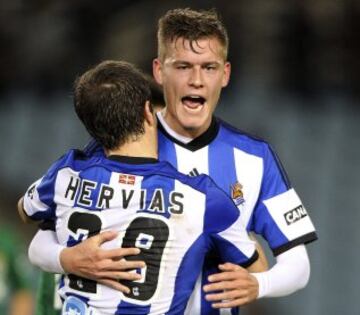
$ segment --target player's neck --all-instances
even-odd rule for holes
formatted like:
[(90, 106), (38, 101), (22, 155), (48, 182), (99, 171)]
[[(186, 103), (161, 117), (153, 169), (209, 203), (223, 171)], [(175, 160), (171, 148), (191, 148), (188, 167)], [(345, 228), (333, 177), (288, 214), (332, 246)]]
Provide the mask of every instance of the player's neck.
[(135, 140), (131, 140), (127, 142), (121, 146), (115, 149), (111, 150), (105, 150), (107, 156), (112, 155), (116, 155), (136, 157), (140, 157), (153, 158), (157, 159), (158, 157), (157, 141), (157, 137), (149, 137), (144, 135)]

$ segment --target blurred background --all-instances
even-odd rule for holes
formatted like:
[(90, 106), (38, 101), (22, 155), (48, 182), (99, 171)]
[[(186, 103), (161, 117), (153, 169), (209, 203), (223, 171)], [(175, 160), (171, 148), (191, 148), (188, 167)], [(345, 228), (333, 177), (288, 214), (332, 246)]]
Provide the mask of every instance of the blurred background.
[[(8, 237), (12, 233), (26, 248), (37, 227), (22, 225), (16, 215), (16, 201), (30, 184), (44, 173), (49, 165), (69, 148), (82, 147), (89, 139), (72, 109), (72, 84), (76, 76), (103, 59), (126, 59), (150, 73), (152, 60), (156, 55), (156, 35), (157, 19), (169, 9), (179, 7), (202, 9), (217, 8), (229, 32), (230, 42), (229, 59), (232, 63), (232, 78), (230, 84), (224, 91), (216, 114), (239, 128), (270, 141), (279, 155), (294, 186), (302, 198), (317, 228), (320, 240), (308, 246), (312, 267), (312, 276), (307, 288), (289, 297), (274, 299), (264, 299), (244, 308), (243, 314), (317, 315), (360, 314), (360, 278), (356, 272), (360, 262), (360, 228), (360, 214), (357, 195), (360, 191), (360, 108), (359, 104), (360, 90), (360, 0), (304, 0), (200, 1), (129, 1), (47, 1), (3, 0), (0, 5), (0, 130), (1, 151), (0, 168), (0, 228)], [(30, 267), (23, 267), (24, 272), (32, 279), (32, 287), (36, 287), (37, 277)], [(2, 287), (0, 271), (0, 300), (8, 300), (9, 287)], [(21, 255), (17, 260), (24, 264), (25, 250), (19, 250)]]

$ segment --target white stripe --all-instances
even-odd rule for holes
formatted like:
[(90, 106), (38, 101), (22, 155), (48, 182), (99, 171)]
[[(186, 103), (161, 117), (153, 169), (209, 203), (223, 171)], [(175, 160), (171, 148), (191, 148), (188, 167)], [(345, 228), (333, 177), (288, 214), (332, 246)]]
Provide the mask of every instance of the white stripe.
[[(41, 182), (43, 178), (41, 178), (35, 182), (31, 185), (29, 187), (27, 191), (24, 196), (23, 206), (24, 208), (25, 213), (29, 216), (31, 216), (37, 212), (42, 212), (47, 210), (48, 208), (49, 207), (40, 200), (38, 192), (37, 187)], [(29, 189), (34, 186), (35, 184), (35, 188), (33, 189), (32, 196), (29, 196)]]
[(184, 315), (188, 315), (201, 314), (201, 301), (202, 281), (202, 274), (201, 272), (197, 280), (193, 291), (187, 304), (187, 306), (185, 310)]
[[(158, 292), (156, 297), (158, 301), (168, 301), (168, 305), (159, 302), (157, 308), (152, 304), (150, 311), (151, 314), (161, 314), (168, 311), (172, 299), (170, 297), (174, 294), (175, 288), (175, 282), (178, 276), (179, 267), (185, 255), (191, 246), (203, 231), (203, 225), (206, 199), (205, 195), (178, 181), (175, 181), (174, 190), (183, 193), (184, 210), (183, 214), (177, 215), (172, 214), (168, 222), (171, 230), (170, 237), (170, 242), (167, 250), (164, 254), (161, 265), (161, 269), (163, 278), (159, 278), (158, 286), (160, 290)], [(164, 312), (164, 307), (166, 308)]]
[(178, 145), (175, 145), (176, 154), (177, 158), (178, 171), (188, 175), (195, 167), (200, 174), (208, 174), (209, 170), (208, 159), (208, 148), (207, 146), (194, 152), (193, 152)]
[(227, 240), (239, 249), (243, 254), (249, 258), (251, 258), (253, 255), (255, 251), (255, 242), (250, 239), (247, 232), (246, 231), (241, 220), (240, 216), (237, 221), (227, 229), (219, 233), (218, 234), (223, 238)]
[(222, 308), (224, 309), (220, 309), (220, 315), (231, 315), (231, 308)]
[(236, 173), (237, 178), (239, 182), (243, 187), (243, 192), (245, 201), (244, 204), (240, 205), (239, 208), (241, 212), (241, 219), (245, 227), (246, 227), (250, 219), (255, 206), (258, 199), (260, 190), (263, 173), (263, 159), (254, 155), (249, 154), (242, 151), (238, 149), (234, 148), (234, 154)]

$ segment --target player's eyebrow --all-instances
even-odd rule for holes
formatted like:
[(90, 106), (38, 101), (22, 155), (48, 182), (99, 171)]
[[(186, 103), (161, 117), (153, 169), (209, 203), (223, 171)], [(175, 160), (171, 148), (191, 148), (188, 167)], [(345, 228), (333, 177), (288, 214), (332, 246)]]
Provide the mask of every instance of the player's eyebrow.
[(194, 64), (192, 63), (187, 61), (181, 60), (175, 60), (173, 63), (173, 65), (177, 66), (182, 65), (191, 66)]
[(202, 67), (206, 67), (211, 66), (216, 67), (216, 68), (220, 66), (220, 62), (216, 61), (211, 61), (209, 62), (205, 62), (201, 64)]
[[(188, 61), (182, 60), (175, 60), (173, 63), (173, 65), (177, 66), (181, 65), (182, 66), (192, 66), (195, 64), (193, 63)], [(217, 61), (209, 61), (201, 63), (201, 67), (212, 66), (219, 67), (221, 63)]]

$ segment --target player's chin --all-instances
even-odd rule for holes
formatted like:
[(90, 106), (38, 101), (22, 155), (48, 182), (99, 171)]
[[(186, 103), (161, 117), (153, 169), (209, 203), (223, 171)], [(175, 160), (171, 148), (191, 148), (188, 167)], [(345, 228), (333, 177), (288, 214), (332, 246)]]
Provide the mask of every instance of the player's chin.
[(181, 122), (183, 127), (188, 130), (193, 130), (195, 131), (199, 129), (202, 129), (208, 120), (212, 118), (207, 117), (209, 116), (207, 115), (184, 115), (181, 120), (183, 120)]
[(195, 122), (188, 122), (185, 124), (183, 124), (184, 128), (189, 131), (194, 132), (195, 132), (202, 129), (203, 125), (204, 125), (203, 123)]

